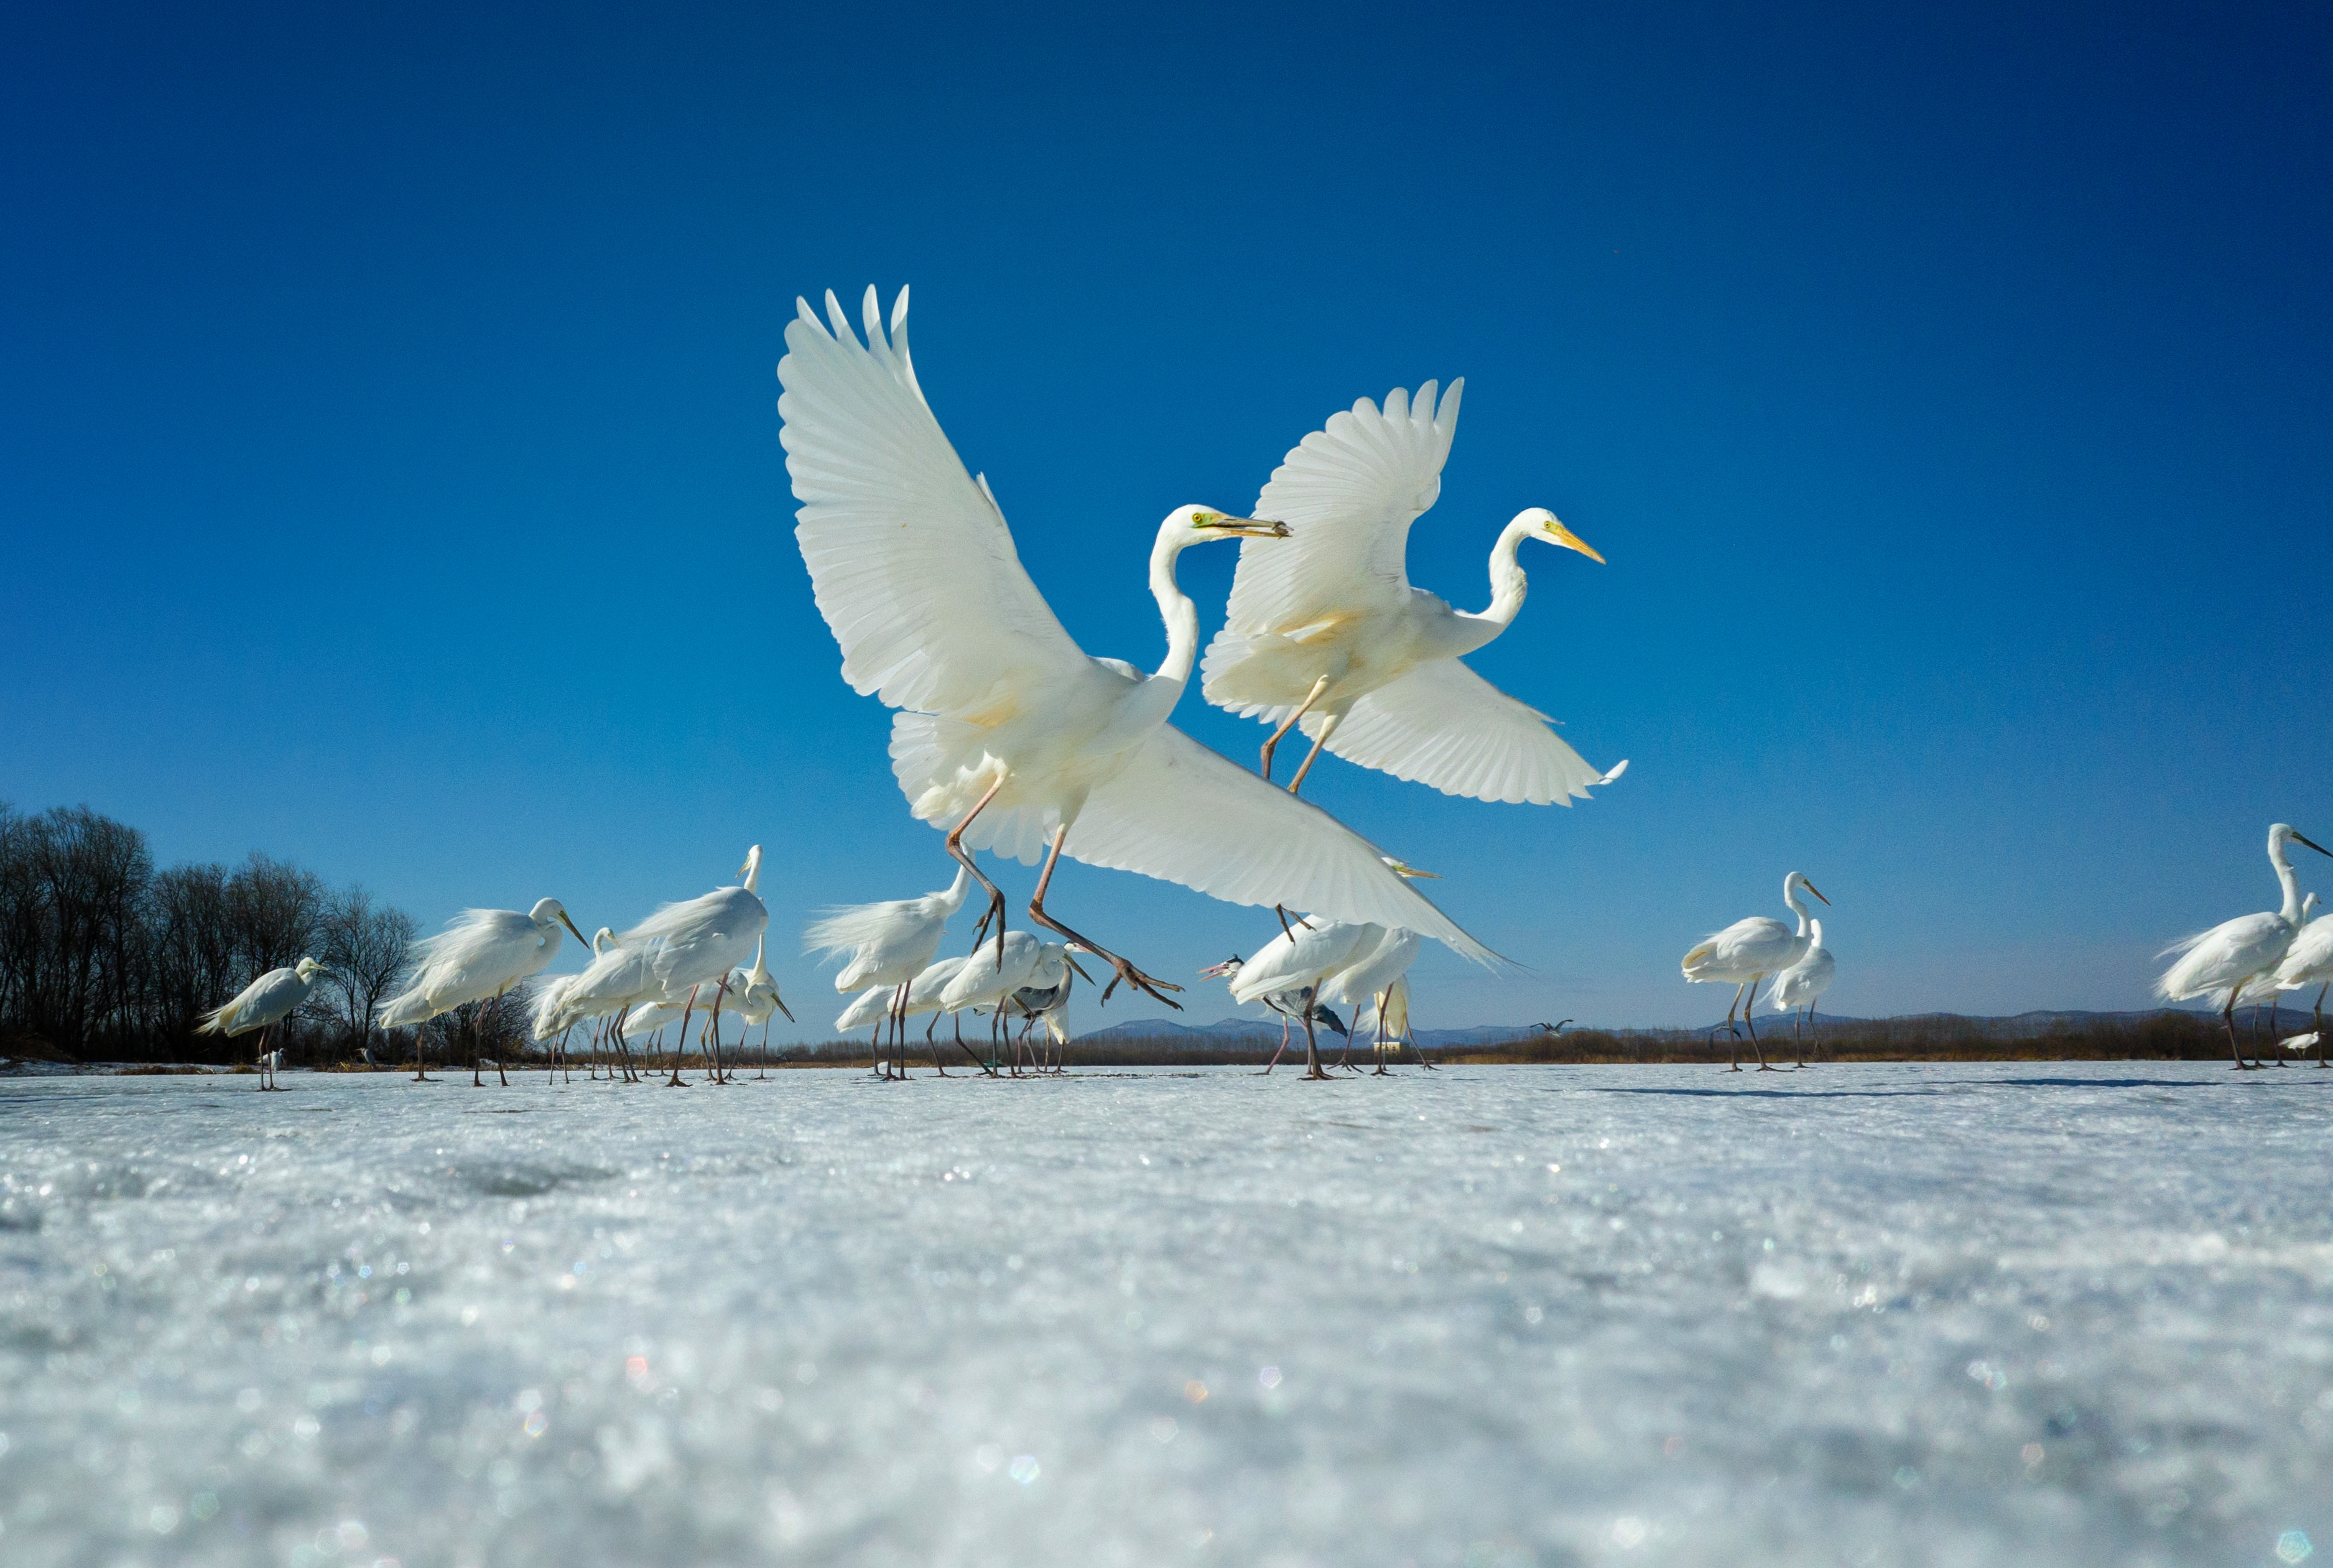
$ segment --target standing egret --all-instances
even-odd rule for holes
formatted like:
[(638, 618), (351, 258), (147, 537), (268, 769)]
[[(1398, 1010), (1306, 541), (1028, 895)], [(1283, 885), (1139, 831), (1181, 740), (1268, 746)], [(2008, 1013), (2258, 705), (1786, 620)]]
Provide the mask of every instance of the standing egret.
[[(1330, 976), (1320, 989), (1319, 1000), (1325, 1005), (1344, 1005), (1355, 1014), (1357, 1029), (1362, 1010), (1382, 1016), (1385, 992), (1410, 968), (1424, 945), (1416, 932), (1397, 928), (1386, 932), (1375, 947), (1359, 949), (1348, 967)], [(1382, 1050), (1376, 1052), (1378, 1073), (1386, 1072)]]
[(821, 610), (842, 650), (845, 680), (896, 708), (890, 747), (895, 775), (917, 818), (947, 829), (947, 850), (989, 892), (991, 913), (1001, 920), (1005, 899), (971, 858), (981, 848), (1044, 866), (1029, 907), (1030, 920), (1100, 956), (1117, 971), (1103, 997), (1123, 982), (1166, 1002), (1168, 988), (1048, 913), (1043, 900), (1061, 856), (1157, 877), (1234, 903), (1317, 907), (1336, 919), (1409, 926), (1486, 965), (1496, 958), (1381, 862), (1374, 847), (1328, 815), (1268, 786), (1167, 725), (1199, 650), (1197, 608), (1175, 582), (1176, 560), (1189, 544), (1286, 534), (1286, 527), (1186, 505), (1160, 523), (1149, 558), (1149, 586), (1167, 632), (1166, 657), (1148, 678), (1121, 660), (1089, 658), (1068, 635), (1031, 580), (990, 487), (966, 471), (926, 403), (907, 349), (904, 288), (885, 332), (874, 289), (865, 294), (863, 346), (831, 292), (826, 299), (831, 331), (801, 300), (780, 368), (782, 439), (799, 508), (797, 537)]
[[(1800, 886), (1828, 906), (1829, 901), (1802, 873), (1792, 871), (1786, 876), (1782, 899), (1797, 917), (1797, 931), (1768, 917), (1749, 917), (1716, 933), (1689, 951), (1681, 963), (1685, 978), (1693, 983), (1737, 982), (1737, 994), (1725, 1020), (1731, 1037), (1739, 1039), (1733, 1024), (1735, 1006), (1740, 1006), (1758, 1055), (1760, 1071), (1774, 1071), (1764, 1060), (1751, 1015), (1760, 981), (1797, 963), (1810, 947), (1810, 909), (1796, 895)], [(1730, 1048), (1731, 1071), (1739, 1071), (1738, 1052)], [(1742, 1005), (1746, 992), (1749, 1005)]]
[(1464, 383), (1455, 380), (1436, 409), (1435, 383), (1388, 392), (1382, 411), (1365, 397), (1291, 448), (1260, 495), (1256, 514), (1289, 524), (1291, 539), (1243, 544), (1224, 627), (1209, 646), (1201, 669), (1208, 702), (1276, 726), (1262, 750), (1261, 774), (1269, 782), (1276, 746), (1298, 724), (1314, 744), (1288, 787), (1294, 794), (1324, 748), (1347, 760), (1456, 795), (1508, 803), (1564, 803), (1618, 777), (1626, 762), (1606, 773), (1592, 767), (1551, 729), (1548, 717), (1503, 693), (1459, 660), (1504, 632), (1523, 603), (1527, 582), (1516, 557), (1526, 539), (1555, 544), (1601, 563), (1603, 558), (1542, 507), (1518, 513), (1490, 553), (1491, 604), (1480, 613), (1463, 612), (1406, 579), (1408, 529), (1437, 497)]
[[(515, 910), (473, 909), (461, 911), (440, 934), (417, 943), (412, 950), (413, 968), (405, 991), (385, 1004), (381, 1015), (383, 1028), (416, 1025), (416, 1082), (424, 1081), (419, 1024), (459, 1006), (496, 997), (543, 969), (555, 956), (562, 941), (562, 928), (584, 941), (559, 899), (544, 898), (525, 914)], [(481, 1086), (476, 1027), (471, 1032), (475, 1086)], [(497, 1062), (498, 1076), (508, 1081)]]
[(2174, 1001), (2206, 997), (2219, 998), (2236, 1069), (2251, 1070), (2242, 1055), (2232, 1021), (2234, 1006), (2243, 991), (2257, 985), (2273, 986), (2275, 974), (2299, 934), (2303, 904), (2296, 873), (2289, 861), (2286, 845), (2295, 842), (2324, 854), (2333, 855), (2285, 823), (2277, 822), (2269, 829), (2268, 853), (2283, 893), (2280, 909), (2235, 918), (2171, 946), (2157, 957), (2182, 956), (2155, 983), (2158, 995)]
[[(329, 971), (311, 957), (302, 957), (293, 967), (274, 968), (262, 975), (230, 1001), (204, 1016), (195, 1032), (232, 1038), (254, 1030), (263, 1031), (257, 1050), (264, 1055), (269, 1028), (293, 1014)], [(273, 1087), (273, 1072), (263, 1069), (260, 1089), (264, 1092)]]
[[(763, 941), (757, 938), (754, 967), (733, 974), (731, 993), (734, 1009), (739, 1014), (746, 1029), (757, 1022), (765, 1027), (760, 1076), (765, 1078), (768, 1046), (768, 1034), (773, 1013), (783, 1013), (792, 1024), (794, 1020), (765, 966)], [(742, 1051), (744, 1035), (741, 1029), (740, 1047)]]
[[(640, 924), (619, 935), (614, 948), (597, 957), (577, 979), (561, 1017), (586, 1017), (665, 999), (690, 996), (707, 983), (717, 986), (713, 1003), (716, 1015), (727, 974), (757, 949), (769, 917), (757, 890), (763, 851), (759, 844), (752, 847), (741, 870), (742, 883), (663, 907)], [(677, 1050), (667, 1086), (685, 1086)], [(625, 1049), (626, 1018), (619, 1012), (615, 1030), (619, 1047)]]
[[(1013, 994), (1036, 978), (1044, 966), (1046, 944), (1028, 932), (1011, 932), (996, 946), (984, 941), (942, 987), (937, 1002), (942, 1009), (954, 1010), (970, 1006), (991, 1009), (993, 1034), (1002, 1022), (1003, 1007)], [(903, 1063), (899, 1064), (899, 1076), (906, 1076)]]
[(961, 865), (948, 889), (916, 898), (831, 909), (805, 930), (805, 948), (812, 953), (847, 955), (835, 981), (837, 990), (847, 994), (872, 986), (891, 986), (895, 993), (891, 1025), (895, 1046), (903, 1044), (907, 987), (932, 962), (950, 917), (961, 908), (968, 892), (972, 872)]
[[(1330, 1076), (1320, 1064), (1314, 1024), (1320, 1007), (1318, 992), (1322, 982), (1377, 947), (1386, 935), (1383, 928), (1371, 924), (1306, 918), (1265, 945), (1251, 960), (1232, 959), (1202, 972), (1227, 978), (1235, 1002), (1262, 1001), (1285, 1016), (1292, 1015), (1302, 1022), (1307, 1040), (1307, 1080), (1325, 1080)], [(1267, 1075), (1279, 1060), (1278, 1052), (1265, 1070)]]
[[(1798, 961), (1777, 975), (1768, 995), (1769, 1006), (1776, 1012), (1791, 1012), (1798, 1043), (1799, 1066), (1805, 1067), (1803, 1025), (1810, 1024), (1816, 1003), (1835, 979), (1836, 967), (1832, 954), (1822, 946), (1823, 928), (1820, 919), (1810, 918), (1809, 948)], [(1804, 1011), (1803, 1024), (1797, 1015), (1802, 1007)]]
[(2303, 1042), (2298, 1048), (2305, 1051), (2310, 1044), (2319, 1047), (2319, 1068), (2327, 1067), (2322, 1008), (2328, 986), (2333, 985), (2333, 913), (2306, 920), (2308, 904), (2315, 901), (2314, 893), (2304, 905), (2304, 922), (2272, 978), (2277, 991), (2298, 990), (2313, 982), (2321, 986), (2315, 1005), (2315, 1030), (2309, 1034), (2294, 1036), (2281, 1043), (2288, 1051), (2295, 1049), (2294, 1041)]
[[(1064, 1072), (1059, 1053), (1068, 1042), (1067, 1016), (1073, 975), (1090, 979), (1070, 956), (1067, 944), (1042, 943), (1038, 964), (1025, 982), (1006, 998), (1001, 1010), (1005, 1016), (1023, 1019), (1021, 1039), (1025, 1044), (1032, 1026), (1042, 1022), (1047, 1032), (1047, 1042), (1040, 1045), (1039, 1071)], [(1054, 1059), (1049, 1069), (1042, 1053), (1046, 1043), (1054, 1049)]]

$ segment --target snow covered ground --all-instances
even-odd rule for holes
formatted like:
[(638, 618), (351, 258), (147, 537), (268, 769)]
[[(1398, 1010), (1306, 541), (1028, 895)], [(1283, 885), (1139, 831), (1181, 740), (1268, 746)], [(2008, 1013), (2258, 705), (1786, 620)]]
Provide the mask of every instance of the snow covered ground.
[(1319, 1086), (1234, 1071), (887, 1085), (837, 1070), (683, 1090), (289, 1074), (276, 1095), (243, 1078), (23, 1079), (0, 1082), (0, 1552), (9, 1564), (901, 1564), (2297, 1563), (2333, 1529), (2333, 1073), (2138, 1063), (1826, 1067), (1776, 1076), (1683, 1068), (1460, 1068)]

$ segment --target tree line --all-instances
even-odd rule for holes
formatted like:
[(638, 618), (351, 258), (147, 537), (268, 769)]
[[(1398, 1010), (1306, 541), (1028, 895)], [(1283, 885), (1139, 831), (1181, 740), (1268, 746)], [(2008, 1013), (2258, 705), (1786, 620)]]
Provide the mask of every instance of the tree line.
[(373, 1019), (403, 979), (418, 924), (409, 913), (378, 901), (360, 885), (335, 890), (312, 871), (255, 851), (239, 866), (194, 862), (158, 870), (144, 832), (84, 807), (63, 807), (29, 815), (0, 802), (0, 1053), (78, 1060), (173, 1061), (225, 1060), (249, 1045), (194, 1034), (200, 1018), (266, 971), (312, 955), (332, 974), (291, 1027), (287, 1046), (293, 1058), (350, 1054), (382, 1045)]

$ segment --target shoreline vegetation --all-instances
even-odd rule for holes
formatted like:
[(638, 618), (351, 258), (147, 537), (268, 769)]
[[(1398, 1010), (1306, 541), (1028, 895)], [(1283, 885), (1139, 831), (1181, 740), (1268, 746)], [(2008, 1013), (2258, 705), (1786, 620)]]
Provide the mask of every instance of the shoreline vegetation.
[[(2024, 1020), (1963, 1017), (1945, 1015), (1820, 1024), (1807, 1034), (1808, 1063), (2225, 1060), (2228, 1043), (2215, 1017), (2167, 1009), (2153, 1014), (2044, 1015), (2050, 1023), (2010, 1029)], [(1435, 1064), (1725, 1066), (1727, 1038), (1704, 1031), (1569, 1031), (1560, 1034), (1519, 1029), (1511, 1038), (1426, 1044), (1424, 1057)], [(1277, 1042), (1238, 1039), (1193, 1042), (1186, 1036), (1147, 1036), (1128, 1032), (1073, 1040), (1063, 1053), (1066, 1066), (1080, 1069), (1264, 1066)], [(164, 1062), (86, 1061), (22, 1038), (0, 1043), (0, 1072), (75, 1072), (156, 1074), (252, 1071), (248, 1061), (221, 1069), (216, 1057)], [(863, 1039), (772, 1045), (725, 1044), (724, 1061), (744, 1075), (795, 1067), (871, 1068), (876, 1059)], [(376, 1049), (372, 1064), (321, 1052), (297, 1065), (322, 1072), (412, 1072), (409, 1046), (405, 1055)], [(2247, 1053), (2276, 1051), (2265, 1008), (2255, 1023), (2237, 1014)], [(1797, 1049), (1787, 1027), (1763, 1037), (1770, 1063), (1794, 1066)], [(549, 1053), (531, 1046), (501, 1054), (504, 1068), (541, 1071)], [(945, 1032), (937, 1037), (940, 1061), (952, 1073), (977, 1069)], [(432, 1072), (468, 1068), (466, 1051), (433, 1048), (428, 1053)], [(633, 1044), (634, 1067), (668, 1070), (672, 1053)], [(933, 1054), (923, 1041), (911, 1037), (906, 1065), (929, 1072)], [(1418, 1053), (1406, 1046), (1388, 1062), (1397, 1071), (1417, 1071)], [(1341, 1035), (1321, 1040), (1323, 1060), (1335, 1063), (1344, 1053)], [(1349, 1058), (1356, 1065), (1375, 1065), (1368, 1043), (1357, 1039)], [(2309, 1023), (2309, 1011), (2286, 1008), (2284, 1033)], [(693, 1045), (685, 1055), (684, 1072), (703, 1073), (704, 1053)], [(571, 1041), (573, 1069), (582, 1072), (589, 1053), (583, 1042)], [(1753, 1069), (1757, 1060), (1746, 1036), (1737, 1044), (1743, 1066)], [(2304, 1053), (2276, 1053), (2280, 1059), (2314, 1066), (2315, 1049)], [(965, 1043), (986, 1060), (985, 1031)], [(1292, 1044), (1282, 1065), (1301, 1061), (1301, 1044)], [(1013, 1053), (1007, 1049), (997, 1065), (1009, 1068)]]

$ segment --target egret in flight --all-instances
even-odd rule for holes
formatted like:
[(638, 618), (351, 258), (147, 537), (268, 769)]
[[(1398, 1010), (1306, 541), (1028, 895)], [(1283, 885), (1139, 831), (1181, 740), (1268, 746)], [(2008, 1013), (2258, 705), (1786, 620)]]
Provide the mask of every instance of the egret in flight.
[[(274, 968), (262, 975), (230, 1001), (204, 1016), (195, 1032), (232, 1038), (254, 1030), (263, 1031), (258, 1049), (264, 1055), (268, 1029), (296, 1011), (328, 972), (313, 957), (302, 957), (293, 967)], [(261, 1091), (272, 1088), (273, 1073), (263, 1065)]]
[[(584, 941), (559, 899), (544, 898), (525, 913), (506, 909), (471, 909), (459, 912), (442, 932), (413, 946), (411, 972), (406, 990), (385, 1004), (380, 1019), (383, 1028), (416, 1026), (416, 1082), (425, 1079), (418, 1024), (461, 1005), (496, 997), (546, 967), (562, 943), (562, 929)], [(473, 1030), (474, 1086), (481, 1086), (476, 1034)], [(497, 1061), (498, 1076), (508, 1082)]]
[[(1799, 1066), (1805, 1067), (1803, 1026), (1811, 1024), (1816, 1003), (1835, 979), (1836, 965), (1832, 954), (1822, 946), (1823, 929), (1820, 919), (1809, 919), (1809, 946), (1802, 957), (1775, 976), (1767, 1000), (1774, 1012), (1791, 1012), (1798, 1044)], [(1798, 1015), (1803, 1008), (1803, 1021)]]
[(1436, 499), (1458, 413), (1463, 379), (1436, 402), (1435, 383), (1388, 392), (1382, 410), (1364, 397), (1290, 451), (1260, 495), (1256, 514), (1289, 524), (1292, 537), (1243, 544), (1224, 628), (1212, 641), (1202, 666), (1204, 696), (1215, 706), (1276, 726), (1263, 747), (1261, 771), (1268, 782), (1277, 745), (1298, 724), (1314, 744), (1288, 788), (1297, 790), (1324, 748), (1347, 760), (1456, 795), (1507, 803), (1564, 803), (1618, 777), (1626, 762), (1605, 773), (1591, 766), (1550, 728), (1548, 717), (1498, 690), (1459, 659), (1493, 640), (1512, 623), (1527, 591), (1517, 553), (1527, 539), (1553, 544), (1600, 563), (1604, 559), (1543, 507), (1520, 512), (1501, 534), (1490, 555), (1491, 603), (1478, 613), (1461, 611), (1406, 579), (1407, 531)]
[(1004, 897), (971, 858), (981, 848), (1044, 866), (1029, 907), (1029, 919), (1109, 962), (1116, 973), (1103, 997), (1124, 982), (1175, 1006), (1160, 983), (1046, 911), (1045, 897), (1061, 856), (1167, 880), (1233, 903), (1313, 907), (1339, 919), (1408, 926), (1486, 965), (1496, 958), (1404, 881), (1368, 842), (1329, 816), (1273, 789), (1166, 725), (1199, 651), (1197, 608), (1176, 585), (1176, 560), (1186, 546), (1229, 538), (1282, 537), (1287, 528), (1199, 506), (1178, 506), (1157, 528), (1147, 578), (1166, 630), (1166, 657), (1149, 677), (1122, 660), (1089, 658), (1069, 636), (1032, 582), (986, 480), (968, 474), (927, 406), (907, 348), (907, 290), (892, 309), (888, 337), (872, 288), (865, 294), (863, 345), (831, 293), (826, 298), (830, 332), (803, 301), (787, 330), (779, 410), (798, 510), (797, 539), (850, 686), (897, 708), (889, 747), (895, 775), (917, 818), (947, 829), (947, 850), (984, 887), (1001, 923)]
[(2236, 1003), (2248, 988), (2269, 989), (2299, 932), (2303, 903), (2297, 875), (2288, 859), (2287, 845), (2296, 842), (2320, 853), (2332, 854), (2284, 822), (2277, 822), (2269, 828), (2268, 854), (2283, 894), (2280, 909), (2235, 918), (2174, 945), (2158, 957), (2180, 956), (2156, 982), (2157, 994), (2172, 1001), (2210, 997), (2219, 1001), (2237, 1070), (2251, 1070), (2242, 1058), (2232, 1018)]
[[(1749, 917), (1714, 934), (1689, 951), (1681, 963), (1685, 978), (1694, 983), (1736, 982), (1737, 994), (1725, 1019), (1731, 1038), (1738, 1039), (1740, 1032), (1733, 1028), (1734, 1008), (1740, 1006), (1758, 1055), (1760, 1072), (1775, 1070), (1765, 1063), (1751, 1014), (1759, 982), (1792, 966), (1805, 955), (1810, 944), (1809, 908), (1796, 895), (1800, 887), (1828, 906), (1829, 901), (1802, 873), (1792, 871), (1786, 876), (1782, 899), (1797, 918), (1797, 930), (1768, 917)], [(1739, 1072), (1738, 1051), (1730, 1047), (1731, 1070)]]

